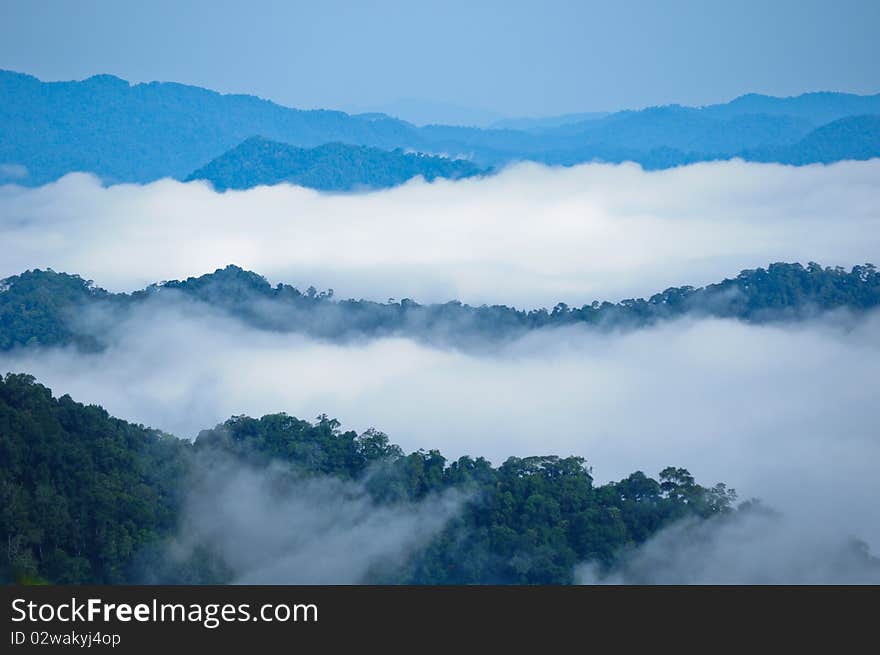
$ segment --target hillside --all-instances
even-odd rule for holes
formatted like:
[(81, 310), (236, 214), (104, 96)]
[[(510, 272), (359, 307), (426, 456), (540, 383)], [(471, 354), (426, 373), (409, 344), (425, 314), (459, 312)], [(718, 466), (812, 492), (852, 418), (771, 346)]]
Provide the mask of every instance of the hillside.
[(324, 191), (344, 191), (393, 187), (419, 175), (429, 181), (439, 178), (457, 179), (476, 175), (486, 171), (467, 161), (427, 155), (406, 153), (399, 149), (387, 151), (371, 147), (333, 143), (306, 149), (257, 137), (252, 137), (191, 174), (186, 180), (208, 180), (217, 190), (244, 189), (260, 185), (271, 185), (284, 182)]
[[(371, 522), (371, 512), (389, 512), (436, 496), (456, 492), (467, 501), (429, 542), (403, 559), (370, 574), (369, 581), (423, 583), (571, 583), (576, 563), (589, 560), (610, 567), (627, 546), (638, 545), (665, 526), (686, 516), (701, 519), (732, 512), (736, 494), (721, 484), (708, 488), (696, 484), (689, 471), (669, 466), (655, 480), (638, 471), (620, 482), (596, 486), (582, 457), (511, 457), (499, 466), (465, 456), (450, 463), (436, 450), (405, 453), (374, 429), (359, 435), (325, 416), (312, 423), (279, 413), (255, 419), (240, 415), (201, 433), (194, 443), (112, 417), (100, 407), (80, 405), (68, 396), (58, 398), (27, 374), (0, 377), (0, 537), (4, 545), (0, 558), (0, 582), (107, 583), (229, 583), (239, 574), (224, 558), (221, 547), (211, 538), (196, 539), (184, 555), (174, 538), (188, 520), (187, 507), (193, 493), (216, 468), (229, 473), (239, 470), (272, 482), (275, 501), (282, 502), (286, 490), (308, 490), (323, 485), (352, 494), (356, 484), (367, 500), (345, 497), (329, 503), (321, 511), (336, 512), (341, 504), (350, 503), (358, 521)], [(201, 512), (224, 517), (223, 497), (211, 496)], [(292, 541), (279, 556), (295, 556), (298, 541)], [(248, 534), (233, 534), (235, 541), (252, 537)], [(254, 517), (265, 508), (250, 507)]]

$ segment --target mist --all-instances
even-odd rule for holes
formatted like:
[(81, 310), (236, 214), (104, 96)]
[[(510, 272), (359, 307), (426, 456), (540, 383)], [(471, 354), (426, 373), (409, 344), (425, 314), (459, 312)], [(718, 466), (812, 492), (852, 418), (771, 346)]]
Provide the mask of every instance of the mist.
[(136, 289), (156, 281), (200, 274), (234, 263), (267, 276), (271, 281), (334, 289), (337, 296), (380, 300), (409, 297), (421, 302), (456, 300), (472, 303), (506, 303), (524, 307), (551, 306), (560, 301), (574, 305), (650, 294), (670, 286), (706, 284), (778, 260), (849, 266), (875, 260), (880, 249), (880, 160), (800, 167), (734, 161), (697, 164), (663, 171), (646, 172), (632, 164), (553, 168), (523, 163), (486, 178), (427, 183), (417, 179), (395, 189), (359, 194), (328, 194), (286, 185), (216, 193), (206, 184), (165, 180), (150, 184), (102, 186), (95, 177), (77, 173), (40, 188), (0, 186), (0, 240), (4, 245), (0, 278), (37, 267), (78, 273), (113, 291)]
[[(284, 412), (307, 419), (326, 413), (359, 432), (375, 426), (408, 451), (437, 448), (449, 459), (468, 454), (500, 463), (510, 456), (552, 454), (585, 456), (598, 483), (622, 478), (639, 469), (652, 476), (668, 465), (687, 467), (701, 484), (725, 483), (781, 512), (777, 518), (753, 513), (728, 520), (672, 526), (633, 552), (616, 571), (600, 572), (584, 562), (578, 577), (585, 582), (646, 581), (846, 581), (875, 574), (858, 569), (848, 537), (860, 537), (874, 553), (880, 550), (878, 391), (880, 315), (836, 312), (803, 320), (763, 324), (690, 316), (638, 329), (591, 329), (585, 326), (542, 329), (483, 348), (397, 337), (335, 341), (258, 329), (214, 308), (164, 292), (114, 317), (81, 315), (77, 320), (101, 331), (106, 348), (98, 353), (35, 347), (0, 353), (0, 371), (28, 372), (58, 394), (101, 405), (113, 415), (189, 438), (233, 415)], [(219, 194), (203, 183), (102, 186), (94, 177), (76, 174), (40, 188), (0, 187), (0, 278), (39, 266), (80, 274), (109, 289), (129, 291), (159, 280), (198, 275), (232, 263), (299, 287), (334, 288), (338, 297), (503, 303), (532, 307), (649, 295), (672, 285), (703, 285), (778, 260), (848, 266), (878, 259), (880, 248), (880, 160), (801, 168), (722, 161), (648, 173), (633, 165), (585, 165), (562, 170), (524, 163), (483, 179), (410, 183), (388, 191), (332, 195), (286, 185)], [(424, 545), (457, 510), (456, 498), (434, 498), (412, 506), (377, 507), (356, 483), (302, 480), (279, 487), (278, 472), (222, 467), (193, 487), (176, 546), (182, 556), (204, 542), (214, 544), (242, 582), (357, 582)]]
[(820, 521), (800, 521), (766, 510), (748, 509), (730, 516), (717, 516), (703, 521), (685, 520), (660, 531), (641, 546), (626, 554), (612, 571), (604, 572), (594, 564), (583, 564), (576, 568), (576, 582), (583, 584), (880, 584), (880, 560), (868, 553), (868, 545), (854, 537), (839, 534)]
[(880, 447), (876, 418), (878, 399), (876, 373), (880, 368), (880, 313), (857, 317), (839, 314), (802, 322), (756, 325), (730, 320), (688, 318), (625, 332), (596, 331), (581, 327), (539, 330), (489, 352), (436, 347), (401, 338), (333, 343), (292, 334), (261, 331), (199, 305), (164, 301), (143, 306), (116, 325), (106, 351), (87, 355), (71, 349), (28, 349), (0, 354), (0, 371), (28, 371), (59, 394), (68, 393), (81, 402), (101, 404), (112, 414), (190, 438), (236, 414), (258, 415), (282, 411), (307, 419), (326, 412), (357, 432), (376, 426), (406, 450), (439, 448), (447, 457), (484, 456), (497, 464), (512, 455), (571, 454), (585, 456), (599, 482), (625, 477), (636, 469), (654, 475), (668, 464), (688, 468), (701, 483), (724, 482), (738, 489), (742, 498), (756, 496), (795, 520), (819, 520), (839, 534), (857, 534), (875, 548), (880, 544), (880, 508), (875, 501), (880, 488), (876, 470)]
[(296, 472), (277, 463), (267, 469), (245, 465), (230, 458), (213, 458), (199, 462), (196, 479), (190, 487), (179, 531), (166, 551), (173, 560), (184, 561), (198, 548), (207, 548), (219, 556), (232, 573), (234, 584), (357, 584), (369, 581), (369, 577), (396, 572), (408, 556), (427, 544), (459, 510), (465, 498), (461, 493), (449, 493), (415, 502), (381, 505), (372, 500), (362, 483), (330, 477), (297, 477)]

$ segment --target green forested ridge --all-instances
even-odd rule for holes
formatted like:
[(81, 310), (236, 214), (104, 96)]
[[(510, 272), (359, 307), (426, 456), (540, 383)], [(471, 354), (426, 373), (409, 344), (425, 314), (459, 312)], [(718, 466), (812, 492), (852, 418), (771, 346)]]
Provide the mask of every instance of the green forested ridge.
[(253, 137), (192, 173), (186, 180), (208, 180), (217, 190), (244, 189), (259, 185), (271, 185), (285, 182), (324, 191), (346, 191), (360, 189), (386, 188), (401, 184), (414, 177), (421, 176), (430, 181), (440, 178), (459, 179), (487, 172), (469, 161), (414, 153), (406, 153), (400, 149), (388, 151), (372, 147), (332, 143), (309, 149), (300, 148), (258, 137)]
[(609, 566), (626, 547), (639, 544), (663, 526), (684, 516), (707, 517), (731, 511), (735, 494), (720, 484), (708, 489), (697, 484), (689, 472), (670, 466), (656, 480), (638, 472), (619, 482), (596, 486), (582, 457), (515, 457), (494, 468), (487, 460), (464, 457), (450, 463), (437, 451), (405, 453), (374, 429), (358, 435), (325, 415), (310, 423), (280, 413), (256, 419), (239, 416), (203, 433), (192, 443), (114, 418), (99, 407), (81, 405), (67, 396), (56, 399), (29, 375), (11, 374), (0, 380), (0, 536), (5, 549), (0, 561), (0, 578), (6, 580), (87, 583), (162, 582), (225, 582), (233, 575), (207, 544), (183, 563), (164, 562), (166, 542), (177, 530), (188, 481), (201, 457), (216, 453), (255, 468), (284, 461), (297, 476), (332, 476), (361, 481), (378, 504), (413, 501), (456, 487), (468, 493), (463, 509), (434, 540), (377, 581), (425, 583), (571, 583), (575, 563), (591, 559)]
[[(0, 351), (27, 345), (74, 345), (87, 350), (102, 347), (102, 330), (136, 306), (158, 299), (186, 299), (205, 303), (261, 329), (299, 332), (322, 338), (337, 339), (360, 336), (400, 335), (465, 344), (469, 341), (511, 338), (533, 329), (581, 324), (598, 328), (637, 327), (687, 315), (731, 318), (753, 322), (803, 318), (839, 308), (861, 313), (880, 305), (880, 274), (871, 263), (847, 269), (795, 264), (775, 263), (765, 268), (743, 271), (735, 277), (700, 288), (687, 286), (670, 288), (647, 299), (628, 299), (615, 303), (597, 301), (574, 308), (561, 303), (550, 309), (521, 310), (503, 305), (473, 307), (456, 301), (425, 306), (408, 299), (383, 303), (363, 300), (335, 300), (332, 291), (301, 290), (286, 284), (270, 285), (262, 276), (231, 266), (201, 277), (162, 283), (131, 294), (111, 294), (75, 275), (35, 270), (0, 281)], [(104, 309), (105, 322), (84, 319)]]
[(180, 492), (179, 480), (185, 466), (186, 445), (173, 437), (110, 417), (102, 408), (75, 403), (68, 395), (54, 400), (49, 389), (35, 383), (30, 376), (9, 374), (0, 385), (0, 522), (4, 545), (3, 579), (46, 580), (59, 583), (84, 582), (121, 583), (131, 579), (130, 563), (141, 549), (174, 527)]
[(16, 346), (76, 344), (87, 348), (97, 347), (94, 339), (75, 333), (71, 328), (78, 310), (96, 301), (101, 302), (113, 299), (112, 295), (77, 276), (37, 270), (0, 281), (0, 349), (9, 349)]

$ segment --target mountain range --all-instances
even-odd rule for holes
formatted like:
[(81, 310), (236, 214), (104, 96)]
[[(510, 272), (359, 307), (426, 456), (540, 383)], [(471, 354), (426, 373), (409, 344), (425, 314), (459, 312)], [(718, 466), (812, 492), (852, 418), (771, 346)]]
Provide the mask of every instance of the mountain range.
[(337, 341), (390, 337), (404, 337), (462, 348), (483, 348), (522, 336), (531, 330), (578, 326), (599, 330), (637, 328), (683, 317), (716, 317), (756, 323), (805, 319), (835, 310), (858, 314), (880, 307), (880, 273), (871, 263), (846, 269), (776, 262), (765, 269), (744, 270), (734, 277), (703, 287), (684, 286), (669, 288), (646, 299), (625, 299), (616, 303), (595, 301), (575, 308), (559, 302), (555, 307), (524, 310), (503, 305), (473, 306), (456, 301), (422, 305), (410, 299), (384, 302), (351, 299), (337, 300), (331, 290), (320, 292), (311, 287), (303, 292), (288, 284), (271, 285), (264, 277), (233, 265), (199, 277), (162, 282), (131, 293), (111, 293), (78, 276), (46, 270), (34, 270), (0, 280), (0, 352), (23, 347), (74, 346), (86, 352), (100, 351), (107, 346), (107, 333), (148, 302), (154, 309), (161, 303), (191, 303), (234, 318), (260, 330), (305, 334), (318, 339)]
[[(418, 126), (381, 114), (350, 115), (340, 111), (291, 109), (254, 96), (222, 94), (194, 86), (161, 82), (132, 84), (111, 75), (98, 75), (82, 81), (45, 82), (26, 74), (0, 70), (0, 181), (37, 186), (77, 170), (95, 173), (107, 183), (130, 182), (145, 183), (161, 178), (194, 179), (199, 171), (229, 168), (213, 182), (242, 189), (274, 179), (297, 181), (316, 188), (359, 189), (365, 181), (357, 163), (395, 162), (388, 174), (378, 174), (376, 185), (394, 184), (410, 170), (426, 176), (456, 177), (526, 159), (561, 166), (593, 161), (635, 161), (650, 169), (733, 157), (796, 164), (878, 157), (880, 94), (865, 96), (827, 92), (780, 98), (750, 94), (724, 104), (695, 107), (673, 105), (547, 122), (503, 123), (521, 129), (489, 129), (436, 125)], [(333, 148), (307, 153), (267, 145), (268, 140), (303, 150), (334, 143), (400, 152), (389, 159), (375, 152)], [(266, 161), (241, 158), (243, 145), (264, 154), (267, 148), (286, 153), (268, 167)], [(474, 168), (422, 158), (415, 167), (403, 152), (470, 160)], [(265, 140), (261, 149), (248, 141), (257, 135)], [(315, 172), (303, 172), (303, 162), (314, 162)]]

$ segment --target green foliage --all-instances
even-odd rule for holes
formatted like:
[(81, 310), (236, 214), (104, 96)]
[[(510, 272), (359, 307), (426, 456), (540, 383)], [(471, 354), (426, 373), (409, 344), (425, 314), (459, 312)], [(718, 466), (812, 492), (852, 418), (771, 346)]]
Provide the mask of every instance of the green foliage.
[(129, 566), (136, 553), (173, 529), (180, 498), (179, 478), (184, 464), (185, 444), (171, 437), (110, 417), (101, 407), (78, 405), (68, 396), (53, 400), (49, 389), (35, 383), (31, 376), (9, 374), (0, 384), (0, 532), (6, 555), (0, 559), (0, 575), (7, 579), (43, 578), (60, 583), (120, 583), (131, 580)]
[(195, 451), (213, 450), (228, 453), (242, 461), (258, 464), (267, 464), (272, 461), (293, 462), (299, 468), (313, 474), (326, 474), (352, 479), (361, 476), (372, 462), (403, 456), (400, 448), (388, 442), (388, 436), (371, 429), (360, 435), (352, 431), (340, 431), (340, 422), (323, 415), (318, 417), (314, 424), (282, 413), (269, 415), (256, 419), (245, 416), (233, 417), (217, 428), (201, 431), (195, 442)]
[[(623, 481), (595, 487), (590, 471), (582, 458), (546, 456), (509, 459), (496, 469), (483, 460), (460, 459), (457, 467), (480, 472), (468, 482), (476, 497), (432, 544), (409, 564), (400, 580), (432, 584), (467, 584), (475, 581), (508, 584), (570, 584), (574, 565), (584, 561), (595, 561), (609, 568), (625, 548), (640, 544), (664, 526), (686, 516), (706, 517), (731, 510), (736, 494), (721, 487), (708, 489), (693, 483), (661, 490), (659, 483), (638, 471)], [(445, 479), (454, 478), (456, 467), (448, 467)]]
[(341, 430), (339, 422), (322, 415), (313, 423), (278, 413), (255, 419), (241, 415), (203, 433), (192, 443), (110, 417), (101, 407), (80, 405), (66, 396), (56, 399), (30, 376), (10, 374), (0, 381), (0, 537), (6, 550), (0, 557), (0, 578), (5, 580), (98, 583), (168, 582), (217, 583), (230, 581), (232, 573), (210, 546), (200, 548), (185, 562), (167, 561), (167, 544), (175, 533), (197, 456), (221, 455), (251, 466), (264, 467), (283, 462), (305, 476), (331, 476), (360, 481), (378, 504), (414, 501), (457, 488), (469, 498), (463, 509), (427, 547), (375, 581), (425, 583), (570, 583), (574, 564), (592, 559), (608, 566), (624, 548), (641, 543), (667, 523), (686, 516), (706, 517), (730, 511), (735, 495), (722, 486), (703, 488), (683, 469), (667, 468), (656, 481), (637, 471), (625, 480), (596, 487), (583, 458), (554, 456), (511, 458), (495, 468), (486, 459), (463, 457), (449, 464), (439, 451), (404, 453), (382, 433), (371, 429), (362, 434)]
[(44, 346), (73, 344), (88, 350), (98, 347), (94, 337), (77, 334), (73, 328), (74, 317), (78, 308), (107, 300), (110, 294), (76, 275), (37, 270), (0, 281), (0, 350), (8, 350), (17, 346)]

